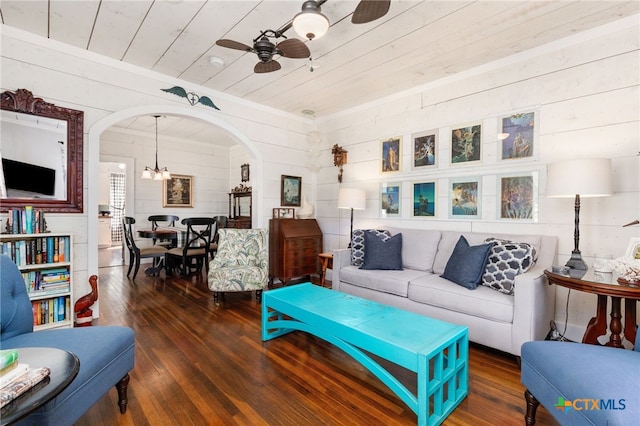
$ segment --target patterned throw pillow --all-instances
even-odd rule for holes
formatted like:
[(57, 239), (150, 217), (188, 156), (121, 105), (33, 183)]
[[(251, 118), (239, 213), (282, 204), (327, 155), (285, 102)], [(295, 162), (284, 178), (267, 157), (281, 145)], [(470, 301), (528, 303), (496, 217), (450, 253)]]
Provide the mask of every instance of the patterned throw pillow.
[(386, 230), (376, 230), (370, 229), (366, 230), (358, 229), (353, 231), (352, 235), (351, 246), (351, 264), (355, 266), (360, 267), (364, 261), (365, 249), (365, 244), (364, 235), (365, 231), (370, 231), (380, 238), (385, 241), (391, 237), (390, 232)]
[(535, 263), (537, 259), (537, 254), (535, 248), (531, 245), (527, 243), (522, 243), (494, 238), (486, 238), (485, 243), (493, 242), (494, 244), (490, 252), (486, 267), (483, 276), (481, 284), (508, 295), (513, 295), (516, 276), (529, 270)]

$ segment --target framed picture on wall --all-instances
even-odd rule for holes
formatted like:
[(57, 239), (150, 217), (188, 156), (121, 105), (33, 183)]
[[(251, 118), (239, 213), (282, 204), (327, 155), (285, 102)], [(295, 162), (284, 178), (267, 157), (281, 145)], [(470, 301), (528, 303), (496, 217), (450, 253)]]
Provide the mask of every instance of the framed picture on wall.
[(402, 137), (395, 137), (381, 141), (381, 172), (396, 172), (401, 170), (401, 161), (402, 155), (401, 151), (402, 147)]
[(470, 163), (476, 163), (481, 161), (482, 157), (482, 127), (480, 123), (476, 123), (456, 127), (451, 130), (451, 156), (450, 160), (452, 165), (467, 165)]
[(449, 209), (449, 215), (451, 218), (470, 219), (480, 218), (480, 178), (476, 177), (468, 177), (464, 178), (458, 178), (450, 180)]
[(418, 217), (435, 217), (437, 212), (436, 207), (437, 196), (436, 191), (436, 181), (428, 182), (413, 183), (413, 196), (412, 200), (413, 206), (413, 216)]
[(395, 217), (401, 215), (401, 183), (382, 183), (380, 187), (380, 207), (381, 217)]
[(412, 135), (412, 147), (413, 151), (412, 162), (412, 169), (418, 169), (433, 168), (437, 167), (438, 153), (438, 130), (430, 130), (428, 131), (420, 132)]
[(163, 181), (163, 207), (193, 207), (193, 176), (183, 175), (171, 174), (171, 178)]
[(301, 177), (281, 175), (281, 206), (301, 206)]
[(249, 164), (247, 163), (241, 165), (241, 182), (248, 182), (250, 179), (250, 171)]
[(498, 183), (498, 194), (500, 194), (500, 199), (498, 217), (499, 219), (514, 220), (523, 220), (536, 221), (538, 210), (538, 172), (530, 172), (530, 173), (518, 175), (507, 175), (499, 176)]
[(533, 159), (536, 142), (536, 115), (534, 111), (528, 111), (500, 117), (499, 124), (498, 134), (500, 154), (499, 158), (502, 160), (525, 159)]

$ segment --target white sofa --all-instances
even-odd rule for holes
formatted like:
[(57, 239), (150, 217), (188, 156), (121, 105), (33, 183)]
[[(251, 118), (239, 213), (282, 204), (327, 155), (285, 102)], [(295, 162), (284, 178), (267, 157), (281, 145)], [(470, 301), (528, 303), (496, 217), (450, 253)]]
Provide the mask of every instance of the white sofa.
[[(402, 256), (403, 270), (364, 270), (351, 264), (351, 249), (339, 249), (334, 251), (332, 279), (334, 289), (343, 292), (417, 313), (448, 322), (467, 326), (469, 330), (469, 339), (474, 342), (519, 356), (521, 346), (524, 342), (544, 339), (554, 315), (555, 295), (554, 288), (549, 285), (543, 271), (552, 265), (556, 256), (557, 238), (553, 236), (497, 234), (391, 228), (385, 228), (393, 235), (402, 232)], [(441, 277), (456, 244), (462, 234), (471, 245), (482, 244), (486, 238), (493, 237), (530, 244), (537, 250), (537, 262), (532, 268), (516, 277), (514, 295), (508, 295), (485, 286), (470, 290)]]

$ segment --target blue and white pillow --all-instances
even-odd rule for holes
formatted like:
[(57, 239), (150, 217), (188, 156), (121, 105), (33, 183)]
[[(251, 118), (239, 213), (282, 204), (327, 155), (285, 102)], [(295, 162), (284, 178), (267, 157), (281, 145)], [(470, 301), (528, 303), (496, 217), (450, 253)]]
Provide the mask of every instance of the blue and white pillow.
[(537, 260), (537, 254), (535, 248), (529, 244), (494, 238), (488, 238), (484, 241), (488, 243), (493, 243), (486, 265), (481, 284), (508, 295), (513, 295), (515, 287), (515, 278), (516, 276), (529, 270), (534, 265)]
[(363, 264), (365, 255), (365, 243), (364, 234), (367, 230), (371, 232), (384, 241), (388, 240), (391, 236), (390, 232), (386, 230), (377, 230), (371, 229), (365, 230), (361, 229), (353, 230), (351, 241), (351, 264), (355, 266), (359, 267)]

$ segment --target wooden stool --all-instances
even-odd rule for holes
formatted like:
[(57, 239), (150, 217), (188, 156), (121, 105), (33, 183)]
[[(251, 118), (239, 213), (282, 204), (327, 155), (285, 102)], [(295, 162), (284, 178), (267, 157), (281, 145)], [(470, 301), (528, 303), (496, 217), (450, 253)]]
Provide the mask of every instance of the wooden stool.
[(329, 269), (333, 269), (333, 254), (331, 253), (321, 253), (318, 255), (322, 266), (321, 282), (321, 286), (324, 287), (325, 286), (326, 270)]

